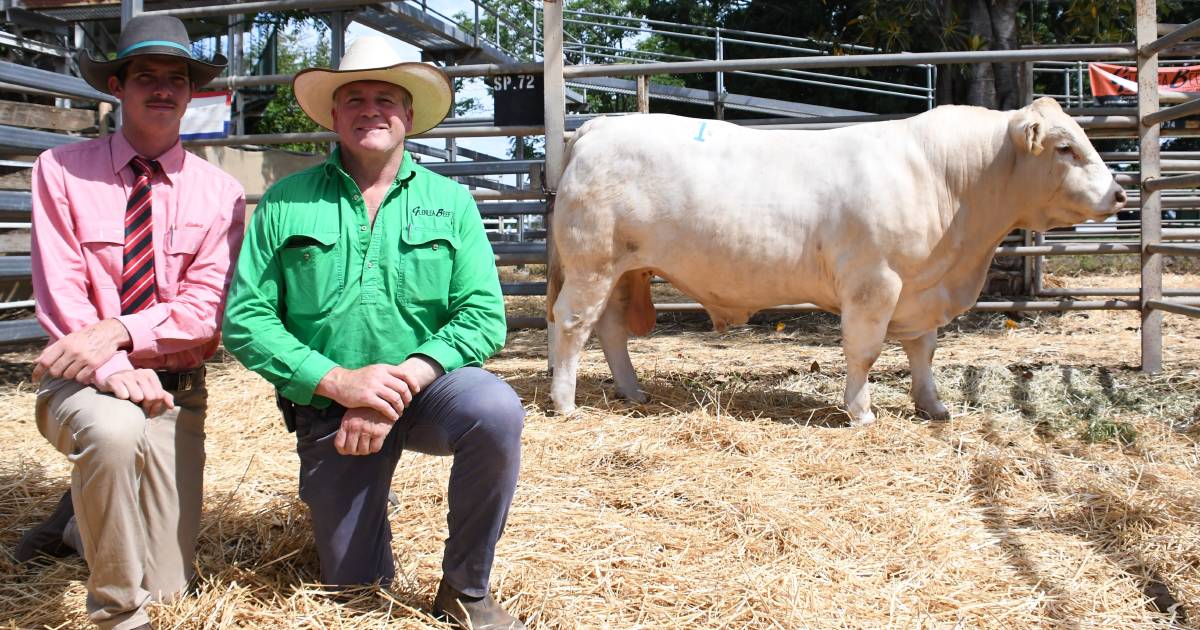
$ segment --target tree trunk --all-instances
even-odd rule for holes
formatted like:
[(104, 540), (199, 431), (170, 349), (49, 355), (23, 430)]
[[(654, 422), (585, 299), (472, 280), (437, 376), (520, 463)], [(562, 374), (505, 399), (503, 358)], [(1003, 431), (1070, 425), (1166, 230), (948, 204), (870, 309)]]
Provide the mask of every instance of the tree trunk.
[[(1011, 50), (1017, 46), (1017, 13), (1021, 0), (966, 0), (968, 34), (981, 40), (983, 50)], [(993, 64), (973, 64), (967, 69), (968, 81), (967, 103), (995, 109), (1010, 109), (1021, 106), (1017, 63), (997, 63)]]
[[(993, 64), (976, 63), (969, 65), (967, 72), (968, 78), (967, 104), (995, 109), (997, 104), (996, 83)], [(993, 33), (989, 0), (968, 0), (967, 24), (969, 33), (972, 37), (982, 40), (981, 50), (990, 50)]]
[[(990, 48), (994, 50), (1011, 50), (1017, 48), (1017, 13), (1021, 0), (992, 0), (991, 15), (993, 37)], [(1004, 110), (1018, 108), (1025, 105), (1022, 101), (1019, 74), (1019, 63), (999, 63), (994, 65), (995, 87), (998, 108)]]

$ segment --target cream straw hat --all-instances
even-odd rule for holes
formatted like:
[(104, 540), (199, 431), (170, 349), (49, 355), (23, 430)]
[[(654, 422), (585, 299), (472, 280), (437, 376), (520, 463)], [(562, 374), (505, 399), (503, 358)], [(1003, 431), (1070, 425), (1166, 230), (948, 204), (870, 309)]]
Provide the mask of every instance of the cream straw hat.
[(453, 99), (452, 83), (444, 72), (431, 64), (420, 62), (403, 62), (384, 38), (365, 36), (355, 40), (344, 55), (337, 70), (310, 68), (301, 71), (294, 77), (292, 85), (298, 104), (313, 121), (327, 129), (333, 129), (332, 110), (334, 92), (343, 85), (357, 81), (379, 81), (400, 85), (412, 95), (413, 123), (406, 135), (415, 135), (433, 128), (447, 116)]

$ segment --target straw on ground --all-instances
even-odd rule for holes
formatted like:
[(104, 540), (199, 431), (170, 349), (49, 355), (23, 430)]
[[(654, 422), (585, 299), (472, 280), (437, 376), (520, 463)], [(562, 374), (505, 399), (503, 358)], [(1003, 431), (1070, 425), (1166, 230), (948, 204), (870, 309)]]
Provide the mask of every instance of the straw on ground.
[[(1139, 374), (1136, 313), (1074, 313), (1009, 319), (1002, 314), (961, 318), (944, 331), (936, 363), (940, 391), (956, 417), (939, 425), (915, 420), (908, 397), (907, 363), (899, 346), (889, 345), (872, 375), (879, 425), (852, 431), (838, 405), (844, 373), (835, 319), (826, 315), (779, 319), (717, 335), (689, 322), (666, 325), (630, 347), (652, 402), (634, 407), (612, 399), (600, 350), (589, 348), (580, 368), (580, 414), (568, 418), (546, 415), (545, 332), (518, 332), (489, 367), (508, 379), (527, 403), (522, 478), (494, 573), (494, 591), (507, 607), (538, 628), (1046, 628), (1198, 627), (1200, 623), (1200, 385), (1200, 327), (1168, 314), (1164, 375)], [(366, 589), (338, 600), (321, 591), (305, 506), (296, 497), (297, 460), (265, 382), (229, 361), (211, 366), (206, 506), (198, 560), (201, 578), (193, 594), (151, 610), (160, 628), (442, 628), (427, 613), (439, 574), (449, 460), (406, 453), (394, 479), (399, 502), (391, 512), (398, 580), (387, 590)], [(0, 461), (0, 545), (9, 550), (23, 530), (45, 514), (67, 485), (68, 465), (36, 432), (28, 353), (7, 356), (0, 396), (0, 436), (9, 452)], [(9, 554), (0, 553), (0, 626), (84, 628), (84, 565), (74, 558), (33, 569), (13, 566)], [(1080, 284), (1128, 284), (1136, 278), (1088, 278)], [(1198, 277), (1174, 278), (1178, 286), (1197, 286)]]

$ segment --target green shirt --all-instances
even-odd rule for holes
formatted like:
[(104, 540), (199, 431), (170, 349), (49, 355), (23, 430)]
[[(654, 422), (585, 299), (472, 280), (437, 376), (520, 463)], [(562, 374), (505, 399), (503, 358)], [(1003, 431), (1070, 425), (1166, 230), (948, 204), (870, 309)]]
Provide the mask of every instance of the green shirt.
[(247, 229), (228, 300), (223, 329), (225, 347), (247, 367), (270, 381), (282, 395), (296, 403), (327, 407), (330, 400), (313, 394), (318, 383), (335, 365), (353, 369), (376, 363), (398, 364), (416, 353), (433, 359), (448, 372), (466, 365), (479, 365), (504, 344), (506, 330), (504, 307), (494, 260), (476, 204), (466, 188), (415, 163), (408, 152), (378, 211), (373, 226), (356, 182), (342, 169), (337, 149), (325, 163), (281, 179), (264, 194)]

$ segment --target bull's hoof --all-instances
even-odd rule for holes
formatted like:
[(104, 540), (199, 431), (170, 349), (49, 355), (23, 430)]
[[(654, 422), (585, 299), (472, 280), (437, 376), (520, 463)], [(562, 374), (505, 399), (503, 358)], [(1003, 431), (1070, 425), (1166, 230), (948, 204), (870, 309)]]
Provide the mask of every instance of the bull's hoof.
[(921, 418), (936, 422), (946, 422), (950, 420), (951, 415), (948, 409), (938, 400), (934, 405), (926, 406), (916, 406), (916, 413)]
[(577, 410), (576, 405), (572, 404), (570, 405), (555, 405), (546, 411), (546, 416), (555, 416), (568, 417), (574, 415)]
[(853, 428), (865, 427), (874, 424), (876, 421), (876, 417), (871, 411), (867, 411), (856, 416), (851, 415), (850, 426)]
[(630, 394), (617, 391), (615, 396), (628, 402), (636, 404), (644, 404), (649, 401), (649, 397), (644, 391), (638, 390)]

